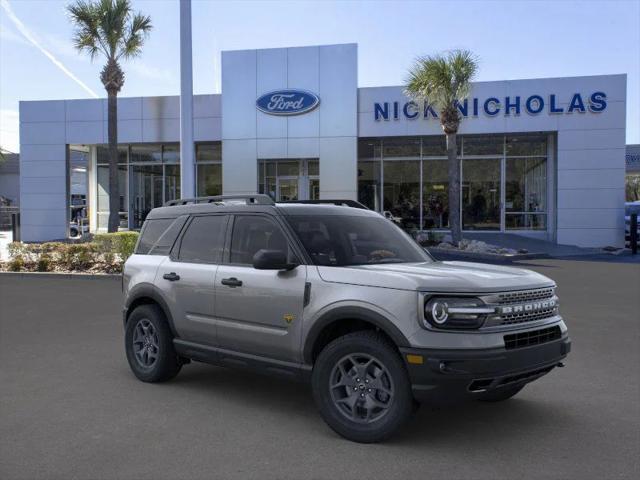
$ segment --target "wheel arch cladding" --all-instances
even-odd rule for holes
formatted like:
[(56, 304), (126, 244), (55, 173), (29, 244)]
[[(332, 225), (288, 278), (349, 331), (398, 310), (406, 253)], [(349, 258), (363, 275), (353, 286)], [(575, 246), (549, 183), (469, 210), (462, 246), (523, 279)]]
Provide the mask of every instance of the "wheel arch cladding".
[(173, 318), (171, 312), (167, 303), (151, 284), (140, 284), (133, 288), (129, 295), (125, 306), (126, 312), (124, 320), (125, 324), (125, 327), (131, 313), (134, 309), (141, 305), (155, 305), (159, 307), (165, 316), (171, 332), (173, 336), (177, 338), (178, 336), (174, 326)]
[(393, 324), (391, 320), (376, 312), (362, 307), (352, 306), (339, 307), (324, 314), (314, 323), (309, 332), (303, 346), (303, 358), (305, 363), (313, 364), (321, 350), (334, 339), (347, 333), (360, 330), (377, 330), (384, 334), (397, 348), (410, 346), (407, 339), (397, 326)]

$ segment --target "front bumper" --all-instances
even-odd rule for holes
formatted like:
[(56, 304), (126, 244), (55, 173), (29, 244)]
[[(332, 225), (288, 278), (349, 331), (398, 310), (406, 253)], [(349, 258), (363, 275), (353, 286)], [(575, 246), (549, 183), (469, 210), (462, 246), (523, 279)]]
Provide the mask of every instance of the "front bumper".
[(432, 349), (400, 348), (401, 352), (410, 376), (414, 397), (419, 401), (446, 399), (450, 400), (455, 397), (468, 397), (473, 394), (513, 385), (528, 383), (544, 375), (557, 366), (567, 355), (571, 348), (570, 338), (565, 334), (561, 338), (547, 343), (508, 350), (504, 348), (480, 349)]

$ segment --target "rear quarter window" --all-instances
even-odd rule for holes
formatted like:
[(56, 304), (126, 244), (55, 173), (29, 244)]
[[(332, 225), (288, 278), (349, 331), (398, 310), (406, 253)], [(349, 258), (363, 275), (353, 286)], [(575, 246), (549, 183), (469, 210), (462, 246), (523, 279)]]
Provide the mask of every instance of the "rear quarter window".
[(186, 219), (186, 215), (182, 217), (166, 219), (150, 219), (145, 221), (136, 250), (135, 254), (144, 254), (167, 255), (176, 239)]

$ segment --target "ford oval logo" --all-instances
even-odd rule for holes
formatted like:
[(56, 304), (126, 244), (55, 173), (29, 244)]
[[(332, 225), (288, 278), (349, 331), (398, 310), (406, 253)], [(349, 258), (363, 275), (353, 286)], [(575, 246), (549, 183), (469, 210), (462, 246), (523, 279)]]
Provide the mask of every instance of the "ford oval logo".
[(256, 102), (257, 108), (262, 112), (273, 115), (296, 115), (305, 113), (311, 111), (319, 105), (320, 101), (319, 97), (313, 93), (301, 90), (289, 89), (269, 92), (259, 97)]

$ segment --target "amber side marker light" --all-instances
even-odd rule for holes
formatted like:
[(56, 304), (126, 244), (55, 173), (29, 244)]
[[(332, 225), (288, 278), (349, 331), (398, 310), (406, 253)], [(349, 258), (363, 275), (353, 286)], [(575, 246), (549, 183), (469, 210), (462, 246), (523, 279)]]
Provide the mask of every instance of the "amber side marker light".
[(420, 365), (423, 364), (423, 356), (421, 355), (407, 354), (406, 357), (408, 363), (411, 364), (416, 364)]

